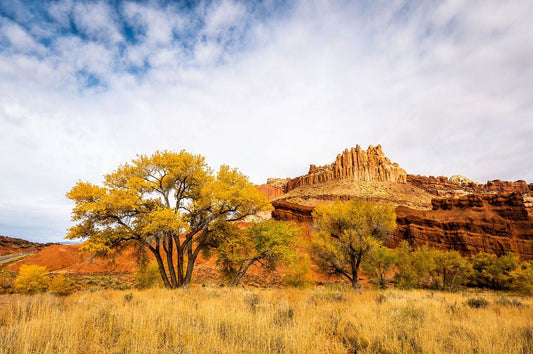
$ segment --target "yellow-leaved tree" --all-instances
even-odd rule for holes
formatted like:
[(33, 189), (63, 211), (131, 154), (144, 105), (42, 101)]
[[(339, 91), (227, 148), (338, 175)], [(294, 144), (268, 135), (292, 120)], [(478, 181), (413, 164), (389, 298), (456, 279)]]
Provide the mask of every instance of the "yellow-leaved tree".
[(223, 165), (216, 174), (209, 168), (203, 156), (191, 154), (183, 150), (179, 152), (159, 151), (150, 156), (142, 155), (105, 176), (103, 186), (79, 181), (66, 196), (75, 202), (71, 218), (77, 224), (70, 228), (67, 237), (71, 239), (82, 238), (87, 240), (83, 250), (95, 253), (105, 253), (110, 250), (133, 244), (152, 253), (157, 262), (164, 285), (168, 288), (186, 287), (190, 284), (195, 263), (200, 252), (209, 247), (214, 224), (218, 221), (234, 221), (243, 219), (259, 210), (271, 208), (268, 201), (241, 172)]
[(314, 236), (310, 250), (312, 255), (321, 270), (329, 274), (343, 276), (350, 281), (354, 289), (359, 288), (358, 275), (362, 260), (366, 257), (369, 251), (380, 246), (385, 238), (394, 231), (396, 224), (396, 216), (393, 206), (389, 204), (361, 200), (337, 201), (331, 204), (323, 204), (316, 207), (313, 213), (313, 217), (320, 231)]

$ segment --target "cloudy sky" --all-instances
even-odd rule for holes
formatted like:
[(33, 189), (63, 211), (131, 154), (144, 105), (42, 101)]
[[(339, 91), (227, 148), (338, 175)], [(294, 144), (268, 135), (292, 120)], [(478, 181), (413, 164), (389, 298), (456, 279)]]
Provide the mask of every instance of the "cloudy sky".
[(140, 153), (150, 153), (158, 149), (185, 150), (205, 155), (213, 168), (223, 163), (238, 167), (256, 183), (263, 183), (267, 177), (292, 177), (306, 173), (309, 163), (329, 163), (346, 147), (382, 144), (385, 153), (410, 173), (428, 175), (462, 174), (479, 181), (498, 179), (533, 181), (533, 1), (434, 1), (208, 1), (190, 2), (54, 1), (0, 1), (0, 234), (40, 241), (61, 241), (69, 224), (71, 205), (64, 195), (79, 179), (99, 183), (104, 175)]

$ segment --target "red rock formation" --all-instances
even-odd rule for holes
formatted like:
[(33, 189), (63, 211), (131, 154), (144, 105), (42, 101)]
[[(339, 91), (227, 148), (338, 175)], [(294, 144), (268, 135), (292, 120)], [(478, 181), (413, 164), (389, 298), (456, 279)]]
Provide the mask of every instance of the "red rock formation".
[(398, 226), (390, 246), (395, 247), (401, 239), (405, 239), (415, 246), (427, 245), (433, 248), (458, 250), (465, 255), (471, 255), (481, 252), (486, 252), (500, 255), (510, 252), (516, 253), (524, 260), (533, 259), (533, 219), (527, 213), (522, 196), (518, 193), (500, 193), (496, 194), (472, 194), (457, 198), (436, 198), (432, 201), (433, 209), (428, 211), (416, 210), (401, 206), (396, 209)]
[[(436, 177), (431, 176), (407, 175), (407, 182), (432, 194), (439, 196), (453, 196), (468, 193), (501, 193), (503, 192), (510, 193), (514, 192), (524, 194), (533, 195), (533, 184), (527, 184), (527, 182), (520, 180), (513, 182), (509, 181), (495, 180), (489, 181), (484, 184), (471, 181), (466, 183), (461, 183), (455, 182), (461, 179), (459, 178), (450, 178), (442, 176)], [(461, 176), (453, 176), (457, 177)]]
[(278, 220), (282, 220), (293, 221), (301, 223), (312, 223), (312, 212), (314, 209), (314, 207), (301, 205), (281, 200), (272, 202), (274, 209), (272, 212), (272, 218)]
[(300, 186), (312, 185), (333, 180), (352, 179), (356, 181), (367, 181), (390, 182), (406, 183), (406, 172), (396, 163), (392, 163), (384, 154), (380, 145), (375, 147), (371, 146), (365, 151), (358, 145), (350, 150), (346, 149), (342, 154), (337, 155), (336, 161), (331, 164), (318, 167), (311, 164), (308, 174), (292, 179), (287, 182), (286, 189), (287, 192)]
[(284, 188), (280, 187), (273, 186), (269, 184), (264, 184), (260, 185), (257, 185), (256, 188), (263, 193), (264, 193), (267, 198), (271, 201), (276, 198), (279, 197), (285, 193)]
[[(433, 210), (417, 210), (402, 206), (396, 208), (397, 218), (397, 228), (393, 237), (387, 245), (395, 248), (401, 240), (405, 239), (415, 246), (426, 245), (433, 248), (458, 250), (465, 255), (472, 255), (481, 252), (486, 252), (500, 255), (510, 252), (514, 252), (524, 260), (533, 259), (533, 218), (528, 215), (521, 195), (517, 193), (500, 193), (496, 194), (472, 194), (457, 198), (436, 198), (432, 200)], [(312, 222), (312, 215), (313, 207), (279, 200), (272, 203), (275, 209), (272, 213), (273, 219), (294, 221), (306, 226), (308, 231)]]

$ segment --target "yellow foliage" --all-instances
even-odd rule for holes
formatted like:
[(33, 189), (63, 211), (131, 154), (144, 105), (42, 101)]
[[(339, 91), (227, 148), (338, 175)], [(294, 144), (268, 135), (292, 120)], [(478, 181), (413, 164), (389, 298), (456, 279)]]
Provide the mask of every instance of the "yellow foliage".
[(14, 286), (16, 291), (21, 293), (32, 294), (39, 292), (43, 292), (47, 290), (50, 283), (50, 277), (49, 279), (47, 268), (43, 266), (35, 265), (22, 265), (19, 270), (18, 274), (14, 281)]
[[(98, 253), (104, 253), (128, 243), (134, 243), (151, 251), (157, 259), (171, 258), (175, 250), (179, 250), (174, 264), (168, 267), (162, 276), (167, 287), (175, 287), (187, 285), (191, 278), (194, 262), (200, 251), (208, 247), (207, 239), (212, 229), (212, 224), (218, 220), (229, 221), (241, 219), (261, 209), (271, 208), (270, 204), (265, 196), (251, 184), (247, 177), (237, 170), (223, 165), (216, 176), (206, 163), (203, 156), (191, 154), (183, 150), (179, 152), (158, 151), (151, 155), (139, 155), (130, 163), (122, 165), (115, 171), (105, 176), (103, 187), (79, 181), (66, 196), (75, 202), (72, 213), (72, 220), (77, 223), (69, 229), (67, 239), (84, 238), (88, 240), (81, 250)], [(186, 254), (190, 256), (186, 265), (184, 263)]]
[(335, 275), (343, 276), (350, 280), (354, 288), (358, 288), (358, 272), (363, 259), (371, 249), (379, 247), (384, 239), (393, 232), (396, 225), (396, 218), (393, 206), (386, 203), (379, 203), (360, 200), (353, 200), (348, 202), (336, 201), (331, 204), (323, 204), (316, 207), (313, 214), (320, 232), (315, 235), (311, 247), (311, 252), (314, 257), (319, 268), (325, 272)]
[(74, 290), (74, 285), (72, 281), (67, 278), (66, 278), (64, 274), (56, 274), (50, 283), (49, 290), (53, 293), (60, 296), (65, 296), (71, 294)]

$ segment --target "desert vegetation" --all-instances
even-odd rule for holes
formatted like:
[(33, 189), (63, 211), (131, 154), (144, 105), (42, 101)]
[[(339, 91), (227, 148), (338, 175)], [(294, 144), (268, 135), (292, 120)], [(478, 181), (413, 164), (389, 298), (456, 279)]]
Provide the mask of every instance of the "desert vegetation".
[(214, 246), (213, 236), (222, 223), (238, 221), (262, 209), (270, 210), (271, 206), (265, 196), (239, 171), (223, 164), (216, 174), (207, 164), (203, 156), (191, 154), (183, 150), (179, 152), (159, 151), (149, 156), (141, 155), (104, 177), (103, 186), (79, 181), (66, 196), (75, 203), (71, 217), (75, 225), (68, 230), (67, 238), (74, 239), (81, 238), (87, 240), (84, 249), (89, 252), (102, 253), (125, 246), (133, 246), (152, 255), (157, 262), (162, 281), (167, 289), (190, 286), (194, 267), (201, 251), (205, 252)]
[(339, 353), (354, 352), (407, 353), (472, 352), (495, 353), (530, 353), (533, 349), (533, 304), (530, 299), (493, 292), (475, 293), (468, 292), (452, 293), (421, 290), (369, 290), (359, 294), (348, 288), (327, 287), (310, 290), (285, 289), (247, 290), (240, 288), (196, 288), (169, 290), (163, 288), (146, 290), (80, 292), (66, 297), (59, 297), (46, 294), (30, 296), (13, 296), (9, 304), (0, 306), (0, 353), (34, 352), (47, 353), (64, 352), (155, 353), (160, 352), (231, 353), (235, 352), (252, 353), (262, 352), (273, 353)]
[[(316, 225), (308, 237), (301, 237), (303, 230), (292, 222), (269, 220), (244, 221), (249, 216), (271, 207), (268, 201), (238, 170), (223, 166), (214, 174), (201, 155), (163, 151), (149, 156), (141, 156), (104, 177), (103, 187), (79, 181), (67, 195), (75, 204), (72, 215), (75, 223), (67, 237), (86, 239), (82, 251), (100, 255), (132, 248), (139, 268), (122, 279), (117, 274), (80, 276), (53, 272), (40, 265), (22, 265), (16, 274), (0, 266), (0, 294), (0, 316), (0, 353), (37, 352), (41, 353), (70, 352), (152, 353), (157, 352), (231, 353), (235, 352), (298, 353), (316, 352), (335, 353), (358, 352), (381, 353), (499, 352), (529, 353), (533, 351), (533, 303), (529, 295), (533, 294), (533, 262), (521, 262), (513, 252), (502, 255), (483, 253), (467, 257), (454, 250), (441, 250), (424, 247), (413, 248), (404, 240), (395, 250), (384, 246), (396, 226), (396, 214), (392, 204), (360, 200), (338, 201), (317, 206), (312, 215)], [(216, 256), (217, 283), (195, 283), (198, 259), (205, 261)], [(281, 270), (282, 286), (272, 286), (265, 278), (261, 284), (246, 284), (246, 275), (251, 266), (266, 273)], [(325, 276), (325, 281), (313, 281), (312, 270)]]

